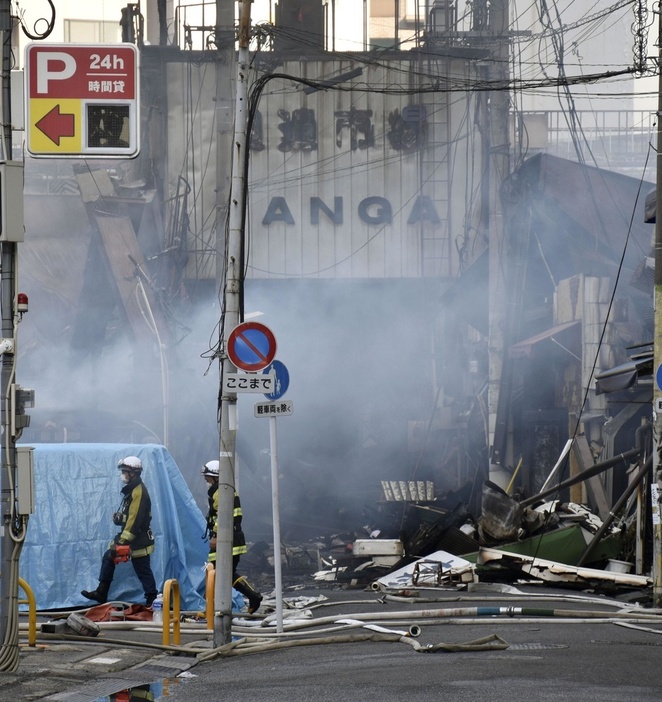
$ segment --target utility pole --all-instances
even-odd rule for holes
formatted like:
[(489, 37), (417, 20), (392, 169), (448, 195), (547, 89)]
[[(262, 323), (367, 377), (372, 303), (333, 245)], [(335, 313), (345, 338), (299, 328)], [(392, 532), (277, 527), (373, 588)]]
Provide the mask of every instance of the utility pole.
[[(8, 350), (2, 353), (0, 380), (2, 397), (0, 413), (1, 424), (0, 497), (2, 528), (0, 539), (0, 634), (2, 645), (0, 652), (0, 671), (18, 670), (18, 563), (27, 520), (16, 516), (16, 456), (15, 439), (11, 425), (12, 412), (10, 402), (15, 366), (15, 324), (14, 305), (16, 294), (16, 273), (17, 237), (3, 227), (0, 236), (0, 307), (2, 319), (1, 340)], [(9, 162), (12, 157), (12, 130), (10, 90), (11, 64), (11, 42), (13, 23), (10, 0), (0, 0), (0, 30), (2, 38), (2, 162)], [(22, 202), (8, 204), (3, 193), (2, 198), (2, 209), (23, 207)], [(6, 179), (3, 173), (1, 188), (6, 192)], [(18, 527), (17, 518), (21, 521), (23, 528)], [(6, 218), (8, 213), (0, 213)]]
[(236, 369), (227, 355), (227, 343), (231, 332), (241, 321), (243, 295), (244, 201), (244, 195), (247, 176), (245, 171), (247, 140), (247, 77), (249, 62), (250, 17), (250, 0), (241, 0), (238, 39), (238, 52), (236, 78), (235, 121), (232, 156), (232, 173), (228, 231), (222, 332), (223, 336), (220, 385), (221, 389), (218, 516), (215, 594), (214, 645), (219, 646), (231, 642), (233, 519), (235, 483), (237, 404), (236, 393), (224, 392), (222, 379), (229, 373), (235, 373)]
[(662, 74), (660, 70), (662, 63), (662, 12), (658, 7), (658, 70), (659, 74), (657, 120), (656, 193), (654, 298), (654, 354), (655, 380), (653, 394), (653, 435), (654, 441), (653, 464), (653, 479), (651, 483), (651, 504), (653, 520), (653, 561), (652, 574), (654, 607), (662, 606), (662, 525), (660, 517), (660, 497), (662, 481), (662, 392), (660, 388), (659, 370), (662, 364), (662, 123)]
[(227, 165), (232, 163), (233, 150), (232, 145), (235, 122), (235, 87), (236, 69), (234, 11), (235, 0), (216, 0), (216, 20), (214, 41), (217, 55), (216, 68), (216, 94), (215, 98), (216, 126), (216, 267), (215, 273), (218, 289), (222, 285), (225, 277), (226, 261), (225, 257), (226, 237), (225, 224), (229, 215), (228, 205), (230, 196), (231, 180), (231, 170)]
[(507, 248), (504, 244), (503, 215), (500, 198), (501, 185), (510, 172), (508, 120), (510, 99), (508, 87), (509, 53), (510, 49), (508, 0), (492, 0), (488, 10), (485, 3), (476, 4), (483, 10), (473, 19), (482, 30), (487, 16), (487, 40), (491, 48), (491, 59), (488, 70), (488, 80), (497, 85), (488, 94), (489, 105), (488, 112), (487, 136), (489, 143), (488, 163), (483, 164), (483, 168), (489, 175), (487, 232), (489, 244), (489, 309), (488, 356), (489, 360), (488, 381), (488, 417), (489, 479), (505, 489), (508, 479), (502, 467), (505, 456), (497, 452), (500, 447), (495, 445), (495, 440), (498, 436), (497, 420), (504, 404), (504, 398), (500, 398), (502, 375), (507, 368), (506, 349), (506, 322), (508, 318), (506, 287)]

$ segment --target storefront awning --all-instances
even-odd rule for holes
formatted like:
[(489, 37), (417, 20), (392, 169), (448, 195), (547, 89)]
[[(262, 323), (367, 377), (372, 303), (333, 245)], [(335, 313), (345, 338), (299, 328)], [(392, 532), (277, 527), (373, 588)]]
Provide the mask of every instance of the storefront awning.
[[(534, 353), (534, 348), (542, 342), (547, 341), (554, 343), (555, 341), (563, 348), (567, 349), (564, 342), (568, 340), (564, 338), (566, 331), (577, 328), (581, 323), (580, 319), (557, 325), (545, 331), (530, 337), (510, 346), (509, 351), (510, 358), (522, 358), (531, 357)], [(556, 339), (560, 336), (560, 341)]]
[(625, 390), (635, 385), (639, 377), (651, 377), (653, 370), (653, 352), (651, 351), (644, 354), (640, 354), (636, 357), (625, 363), (617, 366), (602, 373), (596, 375), (596, 394), (601, 394)]

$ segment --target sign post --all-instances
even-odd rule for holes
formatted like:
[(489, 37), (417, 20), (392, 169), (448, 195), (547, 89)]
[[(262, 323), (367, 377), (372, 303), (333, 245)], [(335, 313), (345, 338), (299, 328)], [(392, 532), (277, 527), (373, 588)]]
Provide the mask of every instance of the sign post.
[(282, 580), (281, 541), (279, 499), (278, 456), (277, 448), (276, 417), (271, 415), (270, 420), (270, 462), (272, 489), (273, 540), (274, 556), (274, 573), (276, 597), (276, 617), (277, 633), (283, 633), (283, 601)]
[(26, 48), (25, 75), (27, 149), (32, 157), (131, 158), (139, 153), (139, 103), (138, 54), (134, 44), (94, 45), (70, 44), (30, 44)]
[(277, 432), (276, 420), (278, 416), (290, 416), (293, 411), (292, 402), (278, 399), (285, 393), (289, 385), (289, 374), (284, 364), (275, 360), (263, 371), (274, 375), (276, 388), (270, 393), (265, 393), (265, 397), (274, 401), (257, 403), (254, 406), (254, 417), (269, 417), (270, 423), (270, 444), (272, 495), (274, 566), (275, 589), (276, 595), (276, 617), (277, 633), (283, 633), (283, 605), (282, 582), (281, 551), (278, 467)]

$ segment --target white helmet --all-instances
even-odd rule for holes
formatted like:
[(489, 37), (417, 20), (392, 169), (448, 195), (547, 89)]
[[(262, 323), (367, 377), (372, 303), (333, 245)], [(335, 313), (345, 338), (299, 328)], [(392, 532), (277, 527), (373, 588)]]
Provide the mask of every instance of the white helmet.
[(208, 476), (218, 478), (219, 474), (219, 460), (211, 460), (204, 464), (201, 472), (203, 476)]
[(143, 467), (141, 461), (138, 457), (134, 456), (128, 456), (118, 461), (118, 468), (121, 470), (125, 470), (137, 472), (141, 472)]

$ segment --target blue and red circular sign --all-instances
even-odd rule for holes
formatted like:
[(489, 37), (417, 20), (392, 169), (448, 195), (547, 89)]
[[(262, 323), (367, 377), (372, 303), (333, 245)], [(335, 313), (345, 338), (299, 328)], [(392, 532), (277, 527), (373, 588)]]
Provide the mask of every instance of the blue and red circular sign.
[(228, 338), (227, 347), (227, 353), (230, 360), (237, 368), (250, 372), (259, 371), (267, 367), (274, 359), (276, 352), (276, 340), (270, 329), (261, 323), (255, 322), (244, 322), (233, 329)]

